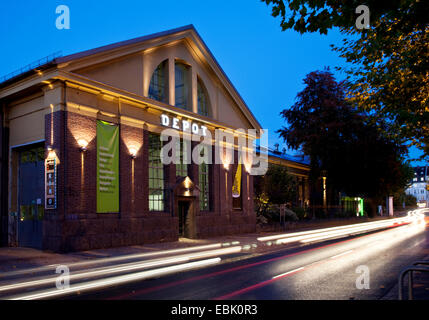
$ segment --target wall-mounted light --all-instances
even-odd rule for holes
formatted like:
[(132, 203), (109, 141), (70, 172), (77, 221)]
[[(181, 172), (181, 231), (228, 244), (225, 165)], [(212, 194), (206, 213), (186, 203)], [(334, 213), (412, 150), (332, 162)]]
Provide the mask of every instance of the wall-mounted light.
[(224, 169), (228, 171), (229, 169), (229, 164), (228, 163), (224, 163), (223, 165)]
[(131, 158), (134, 159), (135, 159), (137, 155), (137, 151), (138, 152), (136, 148), (131, 147), (129, 150)]
[(87, 150), (88, 142), (84, 139), (80, 139), (79, 138), (78, 143), (80, 147), (80, 151), (84, 152), (85, 151)]

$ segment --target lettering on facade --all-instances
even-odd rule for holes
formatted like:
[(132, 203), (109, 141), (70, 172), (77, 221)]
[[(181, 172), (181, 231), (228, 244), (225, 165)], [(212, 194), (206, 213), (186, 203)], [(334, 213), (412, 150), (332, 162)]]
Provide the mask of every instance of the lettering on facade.
[(176, 117), (169, 117), (168, 115), (162, 114), (161, 117), (161, 125), (185, 132), (187, 132), (198, 135), (205, 136), (207, 135), (207, 127), (191, 121), (182, 119), (182, 120)]

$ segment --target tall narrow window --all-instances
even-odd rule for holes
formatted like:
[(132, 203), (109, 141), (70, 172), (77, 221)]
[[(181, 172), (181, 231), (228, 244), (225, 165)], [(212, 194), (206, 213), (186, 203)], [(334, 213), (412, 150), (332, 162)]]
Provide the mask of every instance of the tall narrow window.
[(209, 116), (209, 101), (207, 91), (204, 85), (200, 79), (198, 79), (197, 86), (198, 107), (198, 113), (204, 116)]
[[(210, 209), (210, 199), (209, 194), (210, 196), (209, 174), (209, 166), (210, 165), (205, 162), (204, 162), (199, 165), (199, 177), (200, 199), (200, 210), (203, 211), (209, 211)], [(201, 156), (204, 157), (204, 153), (207, 152), (206, 147), (205, 147), (201, 149)]]
[(164, 170), (162, 162), (161, 163), (160, 153), (162, 145), (159, 136), (154, 134), (149, 134), (149, 211), (164, 211)]
[(149, 88), (149, 92), (148, 96), (152, 99), (163, 102), (167, 102), (167, 82), (168, 76), (167, 78), (168, 66), (168, 60), (164, 60), (163, 62), (158, 65), (153, 74), (150, 83)]
[(238, 163), (236, 167), (236, 170), (234, 178), (232, 191), (233, 207), (234, 210), (242, 210), (242, 164)]
[(188, 144), (181, 139), (176, 141), (176, 152), (179, 156), (178, 157), (180, 161), (181, 162), (176, 164), (176, 177), (185, 177), (189, 174), (188, 173), (187, 154), (187, 148)]
[(189, 103), (190, 101), (189, 96), (190, 92), (189, 88), (190, 76), (189, 74), (190, 68), (184, 64), (176, 61), (175, 66), (175, 106), (189, 111)]

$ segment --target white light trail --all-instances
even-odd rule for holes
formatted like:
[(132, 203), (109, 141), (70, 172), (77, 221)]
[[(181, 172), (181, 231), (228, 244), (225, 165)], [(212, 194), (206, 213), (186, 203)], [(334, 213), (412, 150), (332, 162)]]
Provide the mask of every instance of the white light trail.
[(219, 263), (222, 260), (218, 257), (215, 258), (171, 266), (158, 269), (118, 276), (83, 283), (60, 290), (56, 289), (52, 289), (30, 294), (22, 295), (10, 298), (10, 300), (31, 300), (47, 298), (51, 298), (84, 291), (98, 289), (108, 286), (118, 285), (134, 281), (139, 281), (153, 277), (161, 276), (177, 272), (199, 268)]
[[(117, 273), (134, 271), (165, 265), (188, 262), (188, 260), (205, 258), (222, 255), (237, 253), (241, 251), (241, 247), (239, 246), (207, 251), (203, 252), (177, 256), (163, 259), (151, 260), (144, 262), (130, 263), (109, 267), (105, 267), (93, 270), (75, 273), (70, 275), (70, 281), (74, 281), (80, 279), (101, 276), (105, 276)], [(16, 283), (8, 285), (0, 286), (0, 292), (1, 292), (38, 286), (51, 284), (55, 284), (56, 276), (47, 278), (20, 283)]]
[(395, 222), (399, 223), (403, 223), (402, 222), (410, 219), (408, 216), (403, 218), (389, 219), (380, 221), (368, 222), (355, 224), (336, 227), (325, 228), (306, 231), (290, 233), (275, 235), (271, 236), (259, 237), (256, 239), (259, 241), (266, 241), (286, 238), (319, 233), (327, 231), (342, 230), (351, 228), (356, 227), (371, 226), (377, 224), (383, 223), (392, 224), (392, 226)]
[(171, 254), (189, 252), (201, 250), (206, 250), (219, 248), (223, 247), (221, 243), (212, 244), (185, 248), (166, 250), (163, 250), (151, 252), (133, 254), (123, 255), (105, 258), (100, 258), (96, 259), (77, 262), (69, 263), (65, 262), (57, 264), (53, 264), (46, 266), (34, 268), (30, 268), (22, 270), (7, 272), (0, 274), (0, 279), (3, 278), (23, 274), (40, 272), (45, 271), (54, 270), (57, 266), (66, 264), (69, 268), (78, 267), (86, 267), (92, 265), (104, 263), (118, 262), (119, 261), (137, 259)]

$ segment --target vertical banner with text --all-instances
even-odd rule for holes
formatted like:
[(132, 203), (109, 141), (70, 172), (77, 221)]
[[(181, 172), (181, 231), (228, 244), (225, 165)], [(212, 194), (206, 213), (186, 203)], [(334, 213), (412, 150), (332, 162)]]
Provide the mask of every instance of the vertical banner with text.
[(98, 120), (97, 123), (97, 213), (119, 212), (119, 126), (103, 121)]

